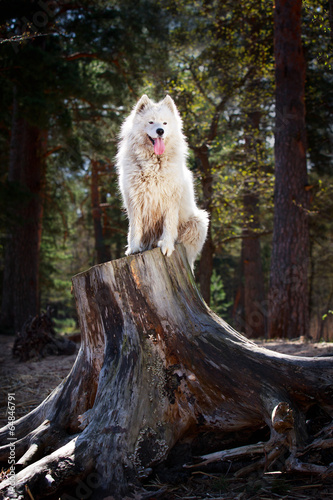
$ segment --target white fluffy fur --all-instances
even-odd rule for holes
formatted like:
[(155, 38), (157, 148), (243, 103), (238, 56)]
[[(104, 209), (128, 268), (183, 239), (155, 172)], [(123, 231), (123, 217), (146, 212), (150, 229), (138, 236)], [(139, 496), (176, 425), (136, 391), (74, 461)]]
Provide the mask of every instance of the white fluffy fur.
[[(182, 130), (182, 121), (173, 100), (168, 96), (157, 104), (153, 102), (144, 94), (122, 126), (117, 157), (117, 166), (119, 177), (119, 184), (129, 221), (129, 225), (127, 255), (156, 247), (160, 247), (164, 255), (171, 256), (176, 241), (184, 243), (189, 263), (192, 269), (197, 255), (201, 250), (206, 237), (208, 225), (208, 214), (196, 206), (192, 174), (186, 166), (187, 146)], [(153, 142), (159, 137), (163, 137), (165, 148), (164, 154), (155, 154)]]

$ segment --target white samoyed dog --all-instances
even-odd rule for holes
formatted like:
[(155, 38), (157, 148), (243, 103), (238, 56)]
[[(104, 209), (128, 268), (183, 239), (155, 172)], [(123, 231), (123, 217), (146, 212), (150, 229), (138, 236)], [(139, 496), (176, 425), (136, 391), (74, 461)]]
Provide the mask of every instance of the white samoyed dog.
[(174, 102), (170, 96), (155, 104), (147, 96), (143, 95), (123, 124), (121, 131), (117, 159), (117, 169), (119, 177), (119, 185), (129, 220), (128, 244), (126, 255), (144, 251), (159, 246), (164, 255), (171, 256), (176, 242), (183, 243), (192, 271), (196, 257), (201, 250), (207, 235), (208, 222), (208, 213), (196, 206), (192, 174), (186, 166), (187, 144), (182, 131), (182, 121)]

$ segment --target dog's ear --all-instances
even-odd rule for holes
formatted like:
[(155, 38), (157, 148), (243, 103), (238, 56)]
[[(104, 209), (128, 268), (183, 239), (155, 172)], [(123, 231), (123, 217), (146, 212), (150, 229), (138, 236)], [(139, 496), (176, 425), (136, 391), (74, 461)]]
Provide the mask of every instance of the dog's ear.
[(176, 108), (176, 106), (172, 98), (168, 95), (167, 95), (162, 102), (167, 106), (168, 106), (171, 111), (176, 114), (177, 113)]
[(145, 108), (150, 106), (151, 104), (151, 102), (147, 95), (143, 95), (138, 102), (135, 107), (135, 111), (138, 113), (143, 111)]

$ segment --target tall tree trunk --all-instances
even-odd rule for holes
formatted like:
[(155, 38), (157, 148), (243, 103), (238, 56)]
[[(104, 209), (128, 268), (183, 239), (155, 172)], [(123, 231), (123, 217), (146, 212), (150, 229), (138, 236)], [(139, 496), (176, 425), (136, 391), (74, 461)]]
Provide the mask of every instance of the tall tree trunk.
[(276, 121), (275, 144), (275, 198), (274, 226), (269, 299), (269, 338), (282, 337), (291, 338), (303, 335), (307, 337), (309, 333), (308, 290), (309, 237), (308, 222), (308, 198), (306, 190), (307, 180), (306, 155), (305, 106), (304, 100), (305, 64), (301, 39), (301, 0), (275, 0), (275, 47), (276, 77)]
[(96, 253), (97, 263), (101, 263), (106, 262), (111, 259), (111, 255), (110, 250), (105, 243), (104, 233), (102, 221), (102, 210), (100, 204), (100, 189), (99, 182), (100, 166), (100, 162), (92, 159), (91, 164), (91, 198), (93, 221), (94, 227), (95, 245), (95, 249)]
[[(304, 358), (282, 355), (260, 348), (236, 332), (206, 306), (197, 290), (182, 247), (178, 245), (171, 257), (164, 257), (159, 248), (96, 266), (74, 277), (73, 284), (82, 335), (80, 352), (70, 374), (38, 408), (15, 423), (15, 445), (16, 465), (21, 469), (16, 476), (15, 495), (22, 499), (72, 500), (76, 498), (88, 498), (92, 500), (121, 499), (141, 488), (140, 481), (151, 474), (153, 468), (167, 458), (171, 449), (178, 444), (188, 448), (187, 463), (193, 461), (191, 467), (197, 466), (191, 451), (192, 444), (201, 442), (200, 453), (204, 462), (231, 460), (238, 474), (248, 475), (250, 471), (276, 470), (281, 467), (320, 475), (333, 474), (325, 454), (331, 443), (332, 425), (325, 426), (333, 412), (332, 397), (333, 366), (330, 358)], [(0, 461), (7, 465), (12, 444), (9, 440), (11, 428), (12, 423), (0, 430)], [(0, 484), (0, 490), (6, 499), (12, 485), (9, 479)], [(304, 422), (319, 417), (315, 425), (323, 428), (320, 437), (311, 424)], [(90, 492), (84, 497), (80, 486)]]
[(113, 241), (113, 232), (111, 228), (111, 222), (106, 209), (108, 205), (107, 200), (107, 196), (105, 191), (100, 192), (100, 204), (102, 211), (102, 226), (104, 246), (104, 255), (103, 253), (104, 263), (112, 259), (111, 249), (110, 242)]
[[(210, 305), (211, 295), (211, 281), (213, 270), (213, 266), (214, 246), (212, 236), (211, 225), (210, 221), (207, 233), (207, 237), (205, 243), (203, 247), (202, 252), (198, 266), (198, 278), (201, 293), (208, 306)], [(209, 214), (211, 219), (211, 211), (207, 210)]]
[(205, 144), (200, 147), (195, 149), (195, 155), (199, 162), (201, 174), (201, 180), (204, 202), (203, 208), (208, 212), (210, 220), (206, 241), (203, 247), (198, 269), (198, 278), (201, 294), (208, 305), (210, 305), (210, 300), (211, 294), (210, 290), (211, 284), (211, 279), (213, 271), (213, 266), (214, 246), (212, 236), (211, 224), (212, 212), (213, 190), (213, 180), (209, 158), (209, 150), (206, 144)]
[[(264, 289), (264, 277), (262, 267), (260, 238), (259, 240), (258, 233), (260, 225), (259, 216), (259, 208), (258, 177), (261, 165), (260, 164), (261, 160), (258, 156), (259, 144), (259, 129), (261, 114), (259, 110), (249, 112), (247, 122), (245, 134), (245, 148), (247, 167), (249, 178), (244, 187), (243, 200), (243, 205), (245, 220), (245, 224), (242, 230), (243, 237), (241, 254), (243, 277), (243, 314), (242, 323), (244, 327), (247, 338), (257, 338), (265, 336), (266, 328), (266, 319), (264, 309), (265, 292)], [(258, 88), (261, 82), (257, 81)]]
[(14, 98), (12, 132), (10, 150), (10, 161), (8, 181), (17, 187), (20, 197), (17, 201), (12, 215), (13, 221), (7, 244), (3, 284), (3, 296), (1, 312), (2, 321), (5, 326), (19, 330), (28, 318), (37, 314), (39, 310), (39, 264), (43, 210), (44, 173), (47, 133), (29, 122), (20, 115), (15, 96)]
[(264, 307), (265, 297), (263, 269), (262, 271), (261, 251), (260, 240), (258, 236), (258, 231), (259, 227), (258, 220), (258, 205), (259, 201), (257, 193), (248, 192), (243, 194), (243, 203), (244, 213), (251, 218), (250, 222), (243, 229), (242, 248), (241, 252), (243, 275), (243, 303), (244, 315), (243, 322), (245, 329), (245, 333), (248, 338), (259, 338), (265, 336), (266, 328), (266, 321)]
[[(11, 231), (7, 231), (7, 240), (5, 249), (4, 272), (2, 287), (1, 320), (1, 328), (11, 330), (14, 326), (14, 310), (15, 288), (13, 281), (15, 270), (15, 262), (13, 257), (15, 250), (15, 240), (14, 235)], [(16, 96), (16, 88), (14, 88), (12, 119), (10, 148), (8, 178), (8, 183), (12, 184), (19, 183), (23, 160), (22, 153), (22, 148), (24, 133), (24, 121), (18, 115), (18, 104)], [(17, 223), (17, 215), (14, 210), (11, 222), (14, 227)]]

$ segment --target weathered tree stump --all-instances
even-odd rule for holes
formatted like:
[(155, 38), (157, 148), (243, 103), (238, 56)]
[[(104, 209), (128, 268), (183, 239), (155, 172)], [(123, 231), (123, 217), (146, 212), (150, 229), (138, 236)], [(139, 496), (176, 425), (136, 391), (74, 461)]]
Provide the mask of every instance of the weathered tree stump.
[[(0, 485), (3, 498), (31, 498), (29, 491), (35, 500), (50, 498), (66, 500), (78, 498), (105, 499), (121, 499), (139, 487), (140, 478), (148, 476), (154, 466), (165, 460), (174, 445), (187, 441), (188, 445), (201, 439), (201, 456), (184, 465), (191, 467), (216, 460), (243, 460), (237, 474), (245, 474), (256, 468), (269, 469), (279, 458), (279, 466), (289, 470), (309, 471), (323, 475), (332, 473), (329, 464), (319, 457), (320, 450), (332, 445), (330, 417), (333, 410), (333, 358), (304, 358), (282, 355), (260, 348), (235, 331), (208, 308), (197, 290), (182, 247), (178, 246), (170, 258), (162, 256), (160, 248), (96, 266), (74, 277), (73, 284), (82, 335), (81, 349), (70, 374), (37, 409), (18, 421), (15, 427), (17, 467), (16, 488), (12, 492), (9, 478)], [(0, 430), (0, 460), (6, 463), (9, 455), (8, 426)], [(321, 415), (320, 428), (314, 432), (306, 419)], [(267, 441), (255, 443), (249, 439), (265, 429), (268, 435)], [(244, 468), (245, 457), (251, 457), (250, 465)], [(214, 445), (208, 436), (216, 436)], [(317, 456), (317, 462), (306, 459)]]

